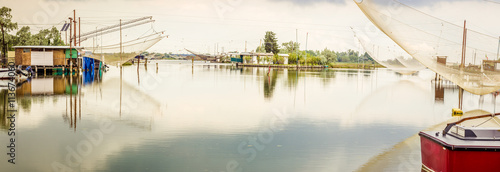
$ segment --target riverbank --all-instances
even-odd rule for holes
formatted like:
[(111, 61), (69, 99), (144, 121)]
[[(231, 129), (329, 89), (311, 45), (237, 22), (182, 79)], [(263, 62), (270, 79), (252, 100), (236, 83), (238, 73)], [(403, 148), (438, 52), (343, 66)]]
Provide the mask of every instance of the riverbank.
[[(341, 68), (360, 69), (369, 69), (380, 68), (384, 68), (384, 66), (377, 64), (367, 64), (347, 63), (334, 63), (336, 64), (326, 65), (308, 65), (306, 66), (302, 65), (298, 65), (298, 68), (309, 69), (334, 68)], [(297, 68), (297, 65), (272, 64), (270, 65), (268, 64), (244, 64), (238, 63), (237, 66), (246, 67), (262, 67), (281, 68)]]

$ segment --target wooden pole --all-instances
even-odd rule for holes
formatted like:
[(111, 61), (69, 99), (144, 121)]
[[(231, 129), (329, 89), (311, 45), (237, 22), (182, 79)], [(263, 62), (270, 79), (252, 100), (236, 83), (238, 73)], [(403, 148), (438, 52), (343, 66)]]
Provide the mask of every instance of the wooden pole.
[(497, 51), (497, 59), (495, 60), (499, 60), (500, 46), (500, 35), (499, 37), (499, 41)]
[(122, 24), (121, 26), (122, 21), (121, 23), (122, 20), (120, 18), (120, 65), (121, 67), (123, 62), (122, 51)]
[(465, 67), (465, 63), (466, 49), (466, 39), (467, 31), (466, 24), (466, 20), (464, 20), (464, 25), (463, 36), (462, 51), (461, 63), (460, 67), (463, 68)]
[(156, 73), (158, 73), (158, 63), (156, 63)]
[[(67, 30), (65, 30), (65, 40), (66, 46), (68, 44), (67, 35)], [(65, 25), (66, 27), (66, 23), (67, 23), (65, 20)]]
[(76, 12), (77, 11), (73, 10), (74, 14), (73, 20), (74, 19), (73, 21), (74, 25), (74, 46), (76, 46)]
[(78, 38), (78, 43), (80, 47), (81, 45), (81, 36), (80, 38), (81, 32), (81, 26), (80, 17), (78, 18), (79, 20), (78, 19), (79, 28), (78, 29), (79, 33)]
[[(70, 66), (69, 72), (69, 76), (72, 76), (72, 70), (73, 72), (72, 63), (72, 45), (73, 39), (71, 38), (73, 26), (72, 28), (72, 18), (68, 18), (70, 19), (70, 39), (69, 46), (70, 44), (69, 55), (69, 68)], [(71, 79), (70, 80), (71, 82)]]
[(122, 31), (121, 18), (120, 21), (120, 107), (119, 114), (121, 118), (121, 114), (122, 98), (122, 77), (123, 73), (122, 70), (123, 72), (122, 65), (123, 61), (122, 52)]

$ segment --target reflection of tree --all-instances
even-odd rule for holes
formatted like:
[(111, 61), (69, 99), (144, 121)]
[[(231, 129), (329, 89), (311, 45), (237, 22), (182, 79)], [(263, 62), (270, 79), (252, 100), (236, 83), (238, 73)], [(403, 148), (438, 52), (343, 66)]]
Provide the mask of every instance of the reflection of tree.
[(5, 90), (2, 90), (0, 93), (0, 125), (0, 129), (4, 130), (9, 128), (8, 125), (7, 115), (7, 92), (9, 91)]
[(24, 110), (24, 111), (29, 112), (31, 111), (31, 107), (32, 103), (31, 97), (21, 97), (17, 99), (19, 107)]
[(264, 96), (267, 100), (268, 99), (272, 98), (274, 90), (275, 90), (276, 83), (277, 77), (277, 72), (276, 70), (272, 70), (268, 76), (267, 74), (264, 78)]
[(288, 70), (287, 75), (286, 81), (285, 83), (286, 85), (289, 89), (294, 88), (298, 85), (298, 78), (303, 76), (304, 74), (305, 73), (301, 73), (299, 74), (297, 70)]
[(336, 71), (324, 70), (318, 72), (318, 77), (321, 78), (321, 82), (322, 82), (324, 86), (328, 86), (329, 83), (331, 83), (331, 81), (334, 77), (335, 78)]

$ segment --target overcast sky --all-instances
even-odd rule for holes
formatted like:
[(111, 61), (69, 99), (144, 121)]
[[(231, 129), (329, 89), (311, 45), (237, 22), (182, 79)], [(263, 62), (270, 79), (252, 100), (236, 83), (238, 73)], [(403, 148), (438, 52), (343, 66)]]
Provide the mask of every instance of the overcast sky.
[[(339, 51), (350, 49), (359, 50), (360, 46), (355, 41), (350, 26), (364, 30), (374, 29), (372, 25), (352, 0), (188, 0), (182, 1), (172, 0), (10, 0), (0, 0), (1, 4), (12, 9), (13, 20), (21, 25), (29, 25), (33, 32), (54, 25), (60, 29), (67, 18), (71, 15), (74, 8), (82, 20), (82, 32), (93, 30), (98, 27), (116, 24), (120, 18), (126, 20), (144, 16), (152, 16), (155, 21), (154, 29), (158, 31), (165, 30), (168, 36), (147, 51), (162, 52), (185, 53), (184, 48), (205, 53), (213, 53), (215, 44), (219, 45), (219, 51), (245, 51), (245, 42), (247, 42), (247, 51), (253, 50), (258, 46), (266, 31), (274, 31), (277, 35), (279, 44), (296, 40), (296, 32), (298, 28), (298, 40), (301, 44), (301, 49), (306, 49), (306, 33), (309, 33), (307, 44), (307, 49), (317, 50), (327, 48)], [(471, 27), (494, 36), (500, 36), (500, 28), (497, 17), (500, 10), (499, 0), (454, 1), (446, 0), (401, 0), (407, 4), (425, 12), (458, 24), (467, 19)]]

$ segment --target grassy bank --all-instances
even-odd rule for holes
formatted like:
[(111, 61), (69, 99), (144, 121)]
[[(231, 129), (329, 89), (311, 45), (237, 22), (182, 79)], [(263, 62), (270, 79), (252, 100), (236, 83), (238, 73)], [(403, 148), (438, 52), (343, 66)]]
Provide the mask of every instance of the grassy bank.
[[(367, 64), (347, 63), (332, 63), (329, 65), (309, 65), (305, 66), (303, 65), (299, 65), (299, 68), (325, 68), (326, 66), (329, 68), (341, 68), (360, 69), (367, 69), (380, 68), (384, 68), (384, 66), (377, 64)], [(239, 66), (248, 67), (268, 67), (270, 66), (274, 68), (296, 68), (296, 64), (270, 64), (272, 65), (266, 64), (242, 64)]]
[(361, 64), (355, 63), (332, 63), (328, 66), (331, 68), (345, 68), (362, 69), (379, 68), (385, 68), (385, 67), (379, 64), (365, 64), (359, 63)]

